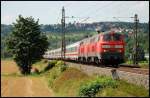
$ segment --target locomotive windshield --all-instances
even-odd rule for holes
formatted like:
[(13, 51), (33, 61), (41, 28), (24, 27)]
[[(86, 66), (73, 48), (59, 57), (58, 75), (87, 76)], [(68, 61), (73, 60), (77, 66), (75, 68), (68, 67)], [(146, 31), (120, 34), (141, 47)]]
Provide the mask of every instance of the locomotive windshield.
[(105, 41), (120, 41), (121, 39), (121, 34), (112, 34), (114, 35), (110, 34), (104, 34), (103, 39)]

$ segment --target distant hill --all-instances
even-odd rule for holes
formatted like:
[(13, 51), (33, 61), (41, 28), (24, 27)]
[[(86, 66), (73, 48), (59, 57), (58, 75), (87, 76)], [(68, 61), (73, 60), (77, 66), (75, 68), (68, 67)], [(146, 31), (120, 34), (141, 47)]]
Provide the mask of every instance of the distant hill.
[[(107, 31), (114, 27), (120, 29), (118, 28), (125, 29), (132, 29), (134, 28), (134, 24), (129, 22), (96, 22), (94, 23), (81, 23), (83, 24), (79, 23), (74, 24), (70, 23), (66, 24), (66, 32), (74, 33), (77, 32), (86, 32), (95, 31), (97, 27), (98, 28), (101, 28), (101, 31)], [(61, 24), (47, 25), (40, 24), (42, 25), (39, 26), (41, 26), (41, 30), (42, 32), (51, 33), (49, 32), (54, 33), (60, 33), (61, 31)], [(1, 35), (5, 35), (7, 33), (11, 32), (12, 28), (12, 25), (9, 25), (1, 24)], [(140, 23), (139, 26), (140, 30), (141, 30), (146, 33), (150, 32), (149, 31), (149, 24), (147, 23)]]
[[(91, 35), (97, 34), (96, 29), (98, 28), (102, 31), (107, 31), (111, 29), (112, 28), (114, 28), (122, 30), (125, 35), (126, 35), (126, 39), (125, 40), (127, 44), (126, 45), (126, 54), (128, 58), (130, 51), (131, 53), (130, 48), (134, 47), (133, 46), (133, 42), (134, 44), (133, 38), (128, 34), (131, 32), (133, 32), (134, 24), (135, 23), (125, 22), (96, 22), (94, 23), (75, 23), (77, 24), (70, 23), (66, 24), (66, 44), (70, 44), (80, 40), (88, 36), (93, 36)], [(42, 24), (40, 26), (42, 32), (43, 32), (47, 35), (49, 43), (49, 49), (53, 49), (57, 48), (61, 46), (61, 24), (46, 25)], [(138, 28), (138, 32), (139, 37), (138, 40), (143, 48), (144, 48), (145, 52), (148, 52), (149, 54), (149, 23), (139, 23)], [(9, 25), (1, 24), (1, 57), (5, 56), (9, 56), (9, 55), (6, 49), (5, 50), (6, 46), (4, 43), (7, 36), (12, 30), (12, 25)]]

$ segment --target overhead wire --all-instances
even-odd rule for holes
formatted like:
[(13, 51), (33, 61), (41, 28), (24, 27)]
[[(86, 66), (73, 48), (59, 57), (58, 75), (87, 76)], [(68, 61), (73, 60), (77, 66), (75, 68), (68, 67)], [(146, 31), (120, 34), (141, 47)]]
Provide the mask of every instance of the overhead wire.
[[(107, 4), (104, 6), (95, 10), (94, 12), (88, 13), (90, 14), (90, 18), (94, 18), (92, 16), (94, 15), (95, 17), (98, 13), (99, 15), (99, 12), (104, 11), (102, 9), (112, 6), (114, 4), (110, 4), (113, 2), (109, 2), (111, 3)], [(117, 6), (120, 4), (124, 4), (122, 2), (116, 3), (117, 2), (114, 3), (116, 7)], [(87, 21), (87, 19), (85, 19), (80, 22), (81, 23), (85, 21)], [(108, 18), (114, 18), (112, 17), (107, 17)], [(92, 13), (97, 12), (94, 14)], [(101, 16), (100, 15), (100, 17), (101, 17)], [(106, 17), (105, 17), (105, 18), (106, 18)]]
[[(107, 4), (95, 10), (94, 11), (94, 12), (87, 13), (90, 14), (89, 17), (92, 18), (91, 16), (96, 14), (92, 14), (95, 12), (97, 13), (99, 9), (100, 10), (104, 8), (109, 7), (107, 6), (113, 2), (114, 1), (110, 2)], [(88, 20), (90, 18), (86, 19), (85, 19), (78, 23), (81, 23)]]

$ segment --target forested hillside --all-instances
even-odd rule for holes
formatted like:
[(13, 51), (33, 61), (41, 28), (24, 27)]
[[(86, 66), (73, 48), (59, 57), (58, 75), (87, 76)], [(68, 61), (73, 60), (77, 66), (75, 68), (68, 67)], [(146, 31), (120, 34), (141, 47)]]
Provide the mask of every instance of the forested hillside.
[[(123, 34), (125, 34), (126, 38), (125, 41), (127, 42), (126, 45), (126, 56), (129, 56), (130, 51), (131, 53), (131, 49), (133, 46), (133, 35), (130, 35), (130, 32), (133, 32), (134, 24), (129, 22), (99, 22), (95, 23), (86, 23), (79, 24), (81, 23), (74, 24), (72, 23), (66, 24), (66, 44), (70, 44), (80, 40), (88, 36), (93, 36), (91, 35), (97, 34), (96, 29), (99, 28), (102, 30), (100, 31), (107, 31), (111, 29), (112, 28), (121, 29)], [(45, 25), (41, 24), (41, 31), (45, 34), (47, 35), (49, 43), (49, 49), (53, 49), (58, 48), (61, 46), (61, 24)], [(138, 33), (138, 40), (140, 44), (143, 48), (146, 53), (149, 53), (149, 23), (141, 23), (139, 24)], [(5, 43), (6, 37), (11, 33), (12, 27), (13, 29), (12, 25), (9, 25), (1, 24), (1, 57), (9, 57), (10, 55), (7, 51)]]

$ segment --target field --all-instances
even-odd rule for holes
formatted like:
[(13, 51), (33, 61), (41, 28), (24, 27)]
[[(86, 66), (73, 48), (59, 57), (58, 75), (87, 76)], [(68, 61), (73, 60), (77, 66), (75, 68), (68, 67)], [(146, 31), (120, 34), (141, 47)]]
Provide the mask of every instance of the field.
[(27, 97), (31, 96), (29, 97), (38, 96), (53, 96), (53, 93), (51, 89), (49, 88), (48, 87), (42, 76), (37, 77), (35, 76), (23, 76), (20, 74), (16, 65), (12, 60), (2, 60), (1, 63), (1, 96), (4, 97), (21, 97), (25, 96)]

